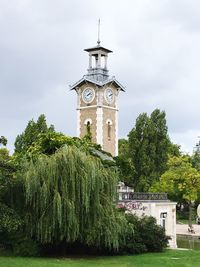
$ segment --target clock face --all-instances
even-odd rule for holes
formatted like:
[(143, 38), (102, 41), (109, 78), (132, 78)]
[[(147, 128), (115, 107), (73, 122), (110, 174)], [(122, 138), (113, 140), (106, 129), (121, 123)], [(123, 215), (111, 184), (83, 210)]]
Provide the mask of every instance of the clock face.
[(89, 88), (85, 88), (82, 94), (83, 101), (86, 103), (91, 103), (93, 100), (95, 95), (94, 90), (95, 89), (91, 88), (87, 87)]
[(106, 100), (109, 104), (113, 102), (114, 98), (114, 94), (112, 89), (111, 88), (107, 88), (105, 92), (105, 96)]

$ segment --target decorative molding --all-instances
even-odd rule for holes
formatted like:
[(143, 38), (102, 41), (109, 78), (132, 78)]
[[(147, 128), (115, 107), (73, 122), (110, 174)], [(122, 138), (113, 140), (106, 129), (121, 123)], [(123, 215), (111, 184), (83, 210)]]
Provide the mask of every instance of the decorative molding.
[(116, 110), (115, 115), (115, 156), (118, 156), (118, 113)]
[(101, 89), (100, 91), (97, 87), (96, 90), (97, 94), (96, 92), (97, 98), (97, 106), (99, 107), (103, 105), (103, 93)]
[(147, 201), (164, 201), (168, 202), (169, 201), (168, 198), (167, 193), (154, 193), (138, 192), (122, 192), (122, 200), (126, 200), (130, 201), (130, 200)]
[(105, 108), (118, 111), (118, 109), (117, 108), (104, 105), (100, 106), (101, 105), (97, 106), (99, 105), (89, 105), (91, 106), (87, 106), (76, 108), (81, 110), (82, 109), (97, 108), (102, 108), (100, 107)]
[(80, 108), (81, 98), (81, 92), (80, 88), (77, 87), (76, 89), (77, 95), (77, 108)]
[[(110, 79), (109, 80), (108, 70), (104, 69), (100, 69), (102, 75), (107, 75), (107, 79), (103, 81), (97, 80), (92, 78), (91, 75), (84, 75), (82, 79), (81, 79), (77, 82), (71, 86), (70, 85), (70, 90), (75, 90), (79, 85), (79, 87), (84, 83), (88, 82), (96, 85), (102, 87), (105, 85), (113, 84), (114, 83), (117, 88), (121, 91), (124, 91), (125, 93), (125, 87), (120, 84), (115, 78), (114, 76)], [(95, 72), (97, 70), (89, 69), (88, 70), (88, 71), (93, 72), (93, 71)], [(94, 73), (89, 73), (92, 74), (96, 74)]]
[(104, 105), (101, 107), (113, 110), (117, 111), (119, 110), (115, 107), (107, 106), (108, 105)]
[(80, 110), (84, 109), (95, 108), (99, 107), (96, 105), (87, 105), (89, 106), (84, 106), (79, 108)]
[(81, 125), (80, 120), (80, 109), (77, 109), (77, 137), (80, 137), (80, 129)]
[(115, 107), (117, 111), (118, 109), (118, 96), (117, 98), (119, 91), (120, 90), (116, 90), (115, 93), (116, 94), (115, 97)]
[(97, 122), (96, 127), (96, 142), (102, 146), (103, 148), (103, 109), (100, 107), (98, 107), (96, 111), (96, 124)]

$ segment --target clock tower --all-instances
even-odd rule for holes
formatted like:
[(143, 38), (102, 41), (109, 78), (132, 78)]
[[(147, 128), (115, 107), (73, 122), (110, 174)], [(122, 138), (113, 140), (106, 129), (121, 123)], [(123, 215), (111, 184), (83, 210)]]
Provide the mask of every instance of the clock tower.
[(108, 54), (113, 52), (112, 51), (100, 45), (100, 40), (95, 47), (85, 49), (84, 51), (88, 52), (89, 56), (89, 66), (86, 75), (72, 86), (71, 85), (71, 90), (75, 90), (77, 94), (77, 135), (81, 138), (87, 134), (91, 134), (92, 141), (101, 145), (102, 149), (110, 153), (114, 156), (118, 156), (118, 95), (120, 91), (124, 91), (124, 87), (116, 80), (114, 76), (111, 79), (108, 74), (107, 63)]

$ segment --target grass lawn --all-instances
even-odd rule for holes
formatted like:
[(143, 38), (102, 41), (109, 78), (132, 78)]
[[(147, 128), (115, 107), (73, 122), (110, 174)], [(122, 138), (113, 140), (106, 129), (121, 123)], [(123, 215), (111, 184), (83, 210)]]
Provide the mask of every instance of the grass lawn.
[(70, 258), (32, 258), (18, 257), (4, 256), (0, 256), (0, 267), (97, 267), (106, 266), (113, 267), (111, 266), (118, 267), (177, 267), (200, 267), (200, 251), (186, 250), (187, 251), (173, 250), (168, 250), (162, 253), (151, 253), (133, 256), (111, 256), (107, 257), (85, 258), (87, 259), (80, 258), (76, 259)]

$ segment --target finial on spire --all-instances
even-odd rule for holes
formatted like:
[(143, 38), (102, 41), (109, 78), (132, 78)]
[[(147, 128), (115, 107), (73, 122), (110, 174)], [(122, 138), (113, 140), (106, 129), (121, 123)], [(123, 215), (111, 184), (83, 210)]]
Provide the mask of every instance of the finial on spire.
[(98, 24), (98, 39), (97, 44), (100, 45), (100, 19), (99, 17)]

